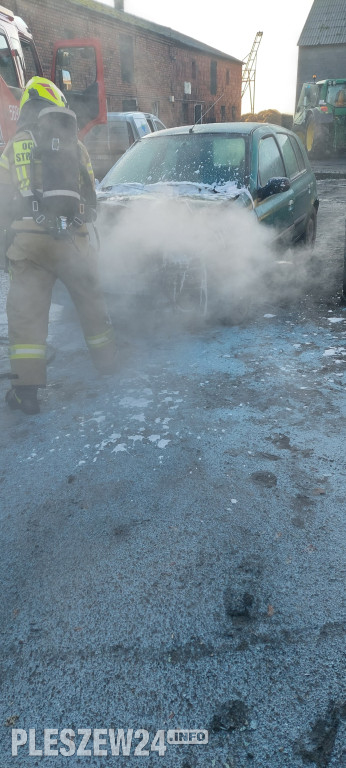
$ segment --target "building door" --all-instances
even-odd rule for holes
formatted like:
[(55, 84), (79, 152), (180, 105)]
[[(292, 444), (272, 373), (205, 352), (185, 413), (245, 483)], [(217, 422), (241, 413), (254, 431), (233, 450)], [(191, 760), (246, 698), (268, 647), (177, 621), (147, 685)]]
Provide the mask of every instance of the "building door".
[(195, 104), (194, 109), (194, 122), (195, 124), (200, 123), (202, 123), (202, 104)]

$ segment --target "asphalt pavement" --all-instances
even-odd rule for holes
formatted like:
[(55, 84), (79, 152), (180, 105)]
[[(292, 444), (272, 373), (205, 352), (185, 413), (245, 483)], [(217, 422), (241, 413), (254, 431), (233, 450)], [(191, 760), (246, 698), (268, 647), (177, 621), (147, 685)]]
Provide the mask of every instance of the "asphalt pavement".
[[(116, 376), (99, 378), (92, 368), (73, 309), (53, 304), (50, 320), (48, 386), (41, 394), (42, 413), (35, 418), (1, 409), (1, 648), (0, 766), (43, 767), (162, 766), (166, 768), (343, 768), (346, 764), (345, 628), (345, 402), (346, 310), (340, 303), (345, 217), (346, 181), (322, 176), (318, 183), (321, 202), (316, 247), (319, 274), (299, 287), (290, 276), (283, 294), (261, 305), (249, 320), (231, 325), (187, 325), (175, 317), (146, 314), (129, 325), (114, 317), (120, 352)], [(3, 272), (0, 281), (1, 372), (7, 372), (5, 298), (8, 278)], [(173, 729), (208, 730), (208, 743), (170, 743)], [(120, 727), (132, 741), (128, 755), (117, 754), (112, 739)], [(17, 742), (28, 740), (11, 756), (11, 733)], [(75, 741), (66, 746), (64, 728), (75, 732)], [(83, 749), (81, 729), (90, 729), (92, 736)], [(50, 742), (43, 743), (43, 729), (54, 729)], [(95, 729), (105, 729), (101, 748)], [(8, 384), (0, 379), (2, 398)]]
[(343, 154), (341, 156), (314, 160), (310, 161), (317, 179), (330, 178), (334, 178), (339, 179), (346, 178), (346, 159)]

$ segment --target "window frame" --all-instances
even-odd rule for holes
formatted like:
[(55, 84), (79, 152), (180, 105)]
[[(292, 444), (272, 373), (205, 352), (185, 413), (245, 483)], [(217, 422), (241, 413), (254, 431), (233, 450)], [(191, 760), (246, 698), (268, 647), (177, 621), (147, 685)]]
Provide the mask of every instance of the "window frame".
[[(291, 180), (295, 179), (301, 175), (302, 171), (299, 166), (299, 161), (298, 163), (297, 155), (292, 144), (290, 137), (287, 133), (281, 132), (277, 134), (277, 143), (279, 146), (283, 161), (286, 172), (286, 176)], [(286, 138), (294, 156), (296, 163), (296, 172), (292, 174), (288, 172), (289, 170), (285, 157), (283, 149), (280, 142), (280, 137), (284, 137)]]
[[(32, 41), (25, 38), (20, 38), (23, 55), (23, 61), (24, 67), (25, 77), (26, 83), (32, 76), (41, 76), (41, 69), (39, 61), (35, 47)], [(25, 54), (25, 50), (29, 50), (33, 60), (35, 67), (35, 75), (28, 73), (27, 60)]]
[[(0, 35), (5, 41), (9, 56), (10, 71), (14, 76), (15, 82), (8, 82), (3, 75), (0, 68), (0, 74), (5, 83), (8, 88), (20, 88), (19, 76), (15, 62), (12, 54), (10, 45), (8, 37), (3, 27), (0, 27)], [(22, 64), (20, 61), (20, 66), (22, 70)], [(1, 49), (5, 52), (5, 47)]]
[[(263, 188), (268, 182), (270, 178), (274, 178), (276, 177), (280, 178), (285, 177), (285, 173), (286, 171), (285, 166), (281, 152), (280, 148), (276, 139), (275, 135), (269, 133), (260, 137), (258, 144), (257, 176), (258, 185)], [(267, 179), (263, 183), (261, 178), (260, 165), (261, 146), (264, 141), (268, 141), (268, 138), (272, 140), (277, 150), (278, 156), (282, 164), (283, 174), (273, 174), (269, 175)]]
[(134, 43), (133, 36), (122, 32), (119, 36), (119, 45), (120, 69), (121, 79), (122, 83), (130, 84), (134, 83)]

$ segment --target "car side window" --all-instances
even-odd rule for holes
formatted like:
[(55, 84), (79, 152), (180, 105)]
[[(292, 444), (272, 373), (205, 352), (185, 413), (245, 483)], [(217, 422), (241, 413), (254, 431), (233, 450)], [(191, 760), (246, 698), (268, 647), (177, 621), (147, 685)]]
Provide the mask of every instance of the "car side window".
[(163, 130), (165, 127), (161, 121), (153, 119), (153, 130), (156, 131)]
[(9, 48), (6, 38), (4, 34), (0, 33), (0, 74), (1, 76), (9, 87), (17, 87), (19, 85), (14, 63), (13, 57)]
[(150, 128), (145, 118), (134, 116), (133, 120), (136, 126), (140, 137), (150, 133)]
[(131, 127), (126, 121), (110, 121), (106, 124), (95, 125), (88, 133), (84, 139), (84, 143), (90, 153), (108, 153), (109, 151), (113, 154), (120, 154), (126, 151), (130, 145), (134, 142), (134, 138)]
[(299, 174), (300, 170), (294, 150), (290, 142), (288, 134), (278, 134), (277, 137), (283, 156), (286, 169), (286, 174), (289, 179), (293, 178)]
[(259, 146), (258, 172), (260, 185), (263, 186), (268, 182), (270, 178), (277, 177), (285, 177), (285, 170), (279, 150), (274, 137), (266, 137), (260, 141)]
[(33, 47), (31, 43), (24, 40), (21, 41), (23, 55), (25, 66), (25, 70), (26, 82), (33, 76), (39, 75), (38, 65)]
[(109, 143), (110, 149), (112, 154), (121, 153), (125, 152), (128, 148), (133, 142), (133, 138), (129, 134), (127, 121), (110, 121), (108, 125), (109, 125)]
[(300, 171), (304, 171), (307, 168), (303, 153), (299, 145), (297, 140), (295, 136), (290, 136), (289, 138), (295, 152), (298, 164)]

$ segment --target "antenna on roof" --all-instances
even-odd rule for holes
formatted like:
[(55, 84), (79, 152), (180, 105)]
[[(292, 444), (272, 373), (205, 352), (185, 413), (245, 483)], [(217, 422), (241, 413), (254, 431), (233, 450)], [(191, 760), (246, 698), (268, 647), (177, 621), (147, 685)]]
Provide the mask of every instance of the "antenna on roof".
[(222, 93), (205, 112), (201, 114), (199, 118), (194, 123), (189, 130), (189, 133), (192, 133), (194, 128), (196, 124), (202, 123), (202, 119), (211, 111), (218, 102), (224, 95), (224, 93)]

